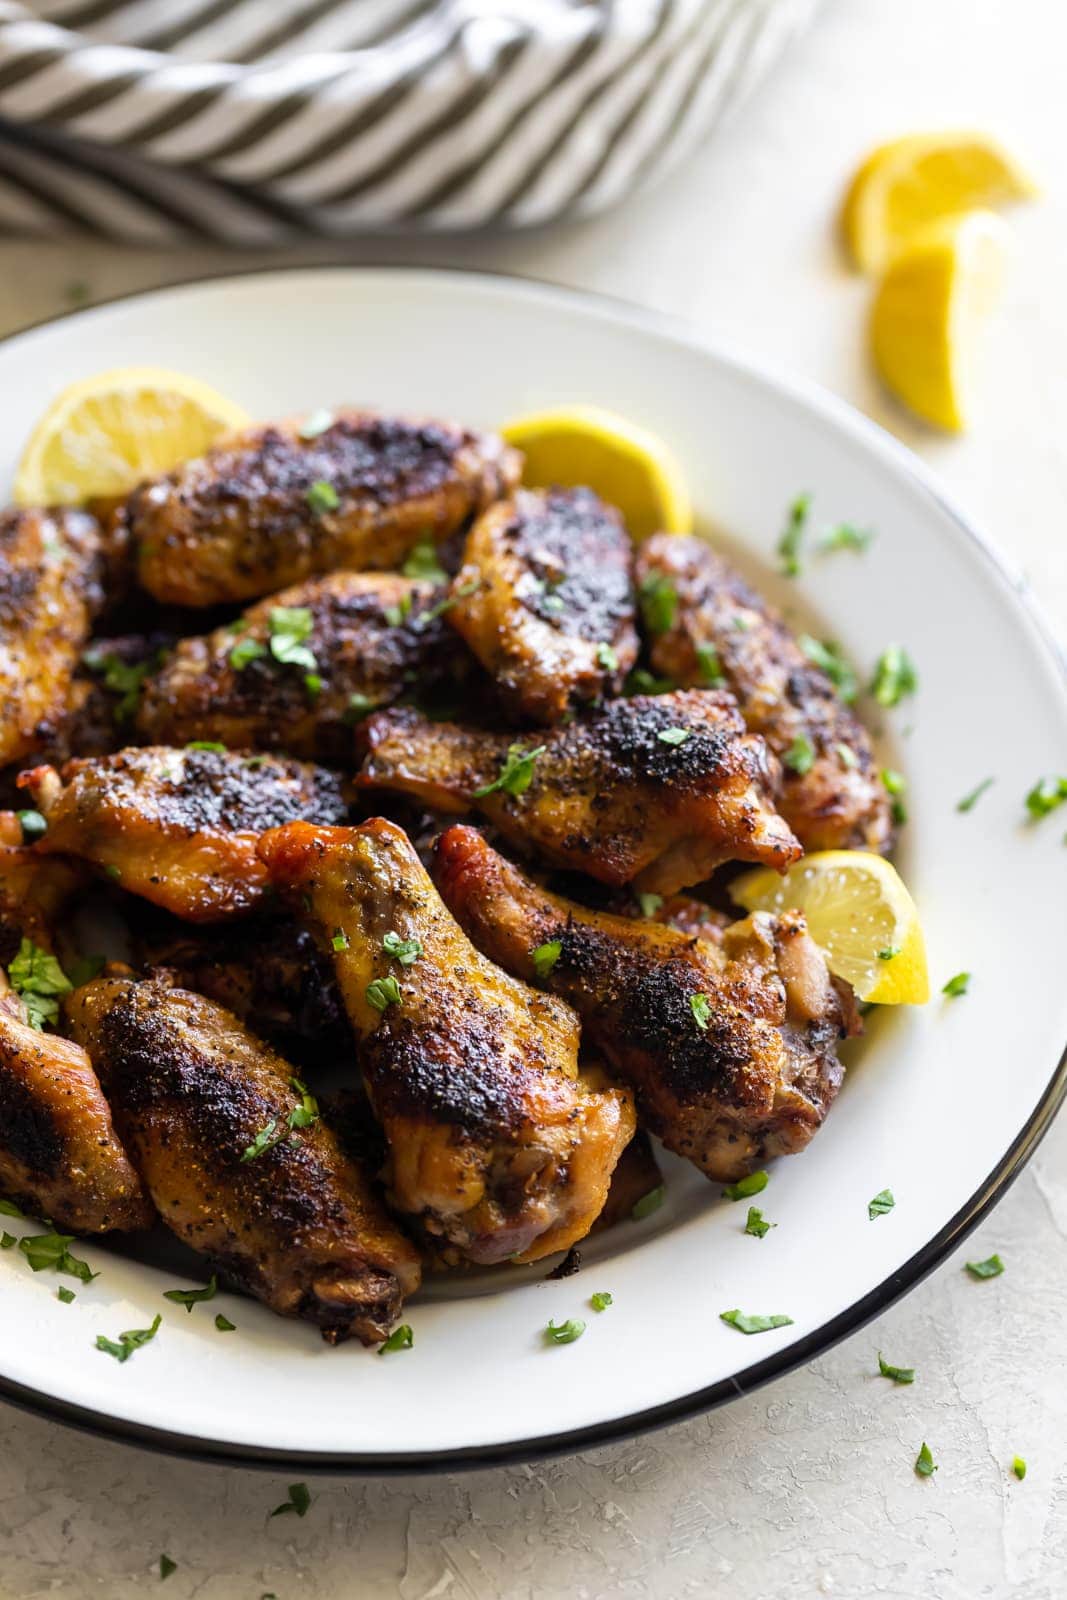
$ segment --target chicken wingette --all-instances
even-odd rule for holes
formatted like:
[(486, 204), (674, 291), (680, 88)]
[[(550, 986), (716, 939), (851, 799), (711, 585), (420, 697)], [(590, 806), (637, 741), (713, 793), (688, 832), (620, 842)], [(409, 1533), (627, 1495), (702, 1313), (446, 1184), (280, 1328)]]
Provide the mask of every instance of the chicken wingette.
[(526, 982), (539, 982), (578, 1009), (588, 1040), (635, 1090), (643, 1122), (673, 1150), (716, 1180), (735, 1181), (768, 1157), (803, 1149), (823, 1120), (844, 1076), (836, 1052), (838, 1040), (859, 1030), (850, 989), (831, 976), (799, 913), (757, 914), (728, 928), (720, 947), (663, 924), (591, 911), (540, 889), (469, 826), (453, 825), (441, 836), (436, 850), (435, 879), (450, 910), (480, 951)]
[(602, 1207), (619, 1154), (635, 1130), (630, 1092), (611, 1087), (588, 1090), (578, 1072), (579, 1021), (570, 1007), (509, 977), (477, 952), (448, 912), (403, 831), (386, 820), (374, 819), (352, 830), (294, 824), (266, 835), (259, 846), (276, 885), (302, 906), (333, 955), (340, 989), (358, 1041), (358, 1060), (370, 1101), (389, 1148), (386, 1176), (391, 1203), (451, 1254), (485, 1265), (512, 1258), (529, 1261), (568, 1247), (586, 1234)]
[(619, 693), (638, 652), (632, 572), (633, 549), (620, 514), (587, 489), (519, 491), (512, 499), (493, 506), (476, 521), (468, 536), (447, 619), (493, 677), (505, 708), (523, 719), (554, 726), (578, 708)]
[(298, 817), (329, 822), (340, 820), (346, 812), (340, 781), (327, 770), (274, 756), (246, 757), (219, 749), (129, 748), (111, 756), (70, 761), (60, 772), (46, 766), (23, 772), (18, 780), (46, 819), (48, 829), (35, 847), (39, 852), (68, 854), (93, 863), (126, 890), (193, 922), (214, 921), (252, 909), (263, 897), (268, 877), (255, 849), (260, 833)]
[(333, 1344), (353, 1336), (370, 1345), (385, 1338), (421, 1275), (416, 1251), (387, 1216), (364, 1174), (342, 1152), (287, 1062), (246, 1030), (228, 1011), (199, 995), (158, 982), (103, 977), (74, 992), (66, 1006), (71, 1031), (96, 1059), (117, 1124), (164, 1222), (176, 1235), (277, 1313), (307, 1319)]
[(222, 441), (207, 454), (134, 491), (126, 508), (142, 586), (160, 601), (199, 607), (258, 598), (317, 574), (339, 569), (397, 569), (415, 545), (428, 537), (439, 543), (517, 484), (522, 458), (495, 435), (471, 431), (450, 423), (390, 417), (343, 408), (331, 414), (256, 426)]
[(583, 871), (603, 882), (667, 895), (705, 879), (719, 864), (736, 858), (784, 869), (801, 854), (800, 846), (771, 803), (778, 765), (759, 736), (748, 734), (732, 697), (720, 693), (694, 690), (613, 701), (583, 721), (520, 740), (429, 720), (404, 709), (372, 715), (359, 731), (369, 752), (356, 781), (361, 787), (404, 792), (443, 812), (478, 809), (509, 839), (558, 865)]
[(779, 809), (807, 851), (851, 847), (884, 852), (891, 843), (890, 801), (880, 777), (868, 733), (825, 672), (808, 657), (784, 620), (703, 539), (660, 534), (646, 541), (637, 555), (637, 580), (646, 600), (645, 625), (651, 635), (650, 658), (654, 670), (678, 686), (722, 684), (735, 695), (748, 728), (762, 736), (783, 765)]

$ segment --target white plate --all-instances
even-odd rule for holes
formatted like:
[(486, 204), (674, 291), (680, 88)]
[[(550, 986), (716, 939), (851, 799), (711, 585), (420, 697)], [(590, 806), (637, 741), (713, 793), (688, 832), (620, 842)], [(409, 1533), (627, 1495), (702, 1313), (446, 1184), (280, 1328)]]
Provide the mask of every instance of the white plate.
[[(704, 1409), (812, 1357), (910, 1287), (948, 1251), (1011, 1181), (1045, 1129), (1064, 1092), (1063, 820), (1028, 826), (1022, 798), (1040, 774), (1067, 771), (1067, 705), (1063, 669), (1018, 587), (902, 448), (843, 405), (705, 347), (689, 333), (622, 306), (510, 280), (445, 273), (324, 269), (235, 278), (139, 296), (29, 331), (0, 348), (0, 448), (9, 474), (30, 422), (60, 386), (103, 367), (150, 361), (193, 371), (263, 417), (345, 400), (443, 414), (490, 426), (515, 413), (569, 400), (603, 402), (658, 431), (682, 457), (696, 503), (779, 599), (804, 608), (816, 632), (839, 639), (865, 673), (888, 642), (902, 642), (919, 666), (920, 692), (887, 719), (882, 757), (908, 773), (910, 818), (898, 859), (923, 911), (935, 989), (961, 968), (975, 974), (967, 997), (876, 1016), (828, 1122), (806, 1154), (778, 1162), (760, 1203), (777, 1227), (761, 1241), (742, 1233), (745, 1212), (681, 1162), (667, 1162), (668, 1202), (656, 1215), (592, 1243), (579, 1276), (547, 1283), (536, 1268), (435, 1285), (410, 1305), (415, 1348), (382, 1359), (355, 1345), (329, 1350), (312, 1331), (229, 1295), (187, 1314), (159, 1298), (174, 1278), (89, 1245), (83, 1252), (101, 1274), (70, 1306), (57, 1302), (53, 1274), (33, 1275), (17, 1250), (0, 1255), (0, 1393), (63, 1419), (162, 1448), (305, 1468), (392, 1468), (520, 1458), (589, 1444)], [(878, 529), (870, 551), (813, 560), (799, 585), (773, 577), (773, 550), (789, 500), (813, 490), (818, 525), (846, 518)], [(147, 1325), (162, 1310), (160, 1336), (123, 1366), (94, 1350), (94, 1336)], [(720, 1321), (722, 1310), (789, 1313), (793, 1326), (746, 1338)], [(546, 1322), (584, 1315), (589, 1330), (576, 1344), (545, 1348)], [(870, 1222), (866, 1202), (886, 1186), (897, 1196), (893, 1213)], [(998, 780), (969, 815), (954, 803), (988, 774)], [(590, 1313), (589, 1294), (611, 1291), (610, 1311)], [(214, 1330), (219, 1308), (239, 1327), (234, 1335)]]

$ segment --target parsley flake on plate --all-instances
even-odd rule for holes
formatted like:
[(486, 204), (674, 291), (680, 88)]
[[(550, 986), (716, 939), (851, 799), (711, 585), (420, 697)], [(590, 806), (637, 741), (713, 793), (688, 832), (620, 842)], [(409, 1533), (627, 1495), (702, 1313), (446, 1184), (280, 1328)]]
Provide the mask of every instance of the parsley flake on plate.
[(495, 792), (500, 791), (517, 798), (529, 788), (533, 777), (534, 765), (538, 757), (545, 752), (547, 746), (542, 745), (528, 751), (518, 743), (513, 743), (509, 748), (500, 772), (495, 780), (473, 791), (472, 798), (481, 798)]
[(166, 1553), (160, 1555), (159, 1563), (160, 1581), (164, 1580), (177, 1570), (177, 1563), (172, 1560)]
[(743, 1230), (745, 1234), (754, 1236), (762, 1239), (776, 1224), (767, 1222), (760, 1207), (750, 1206), (747, 1213), (746, 1222)]
[(793, 1319), (786, 1314), (747, 1314), (735, 1308), (719, 1314), (721, 1320), (741, 1333), (751, 1335), (793, 1324)]
[(880, 1351), (878, 1355), (879, 1371), (880, 1375), (887, 1378), (900, 1385), (909, 1385), (913, 1383), (915, 1378), (915, 1369), (895, 1366), (885, 1361)]
[(65, 1286), (60, 1286), (57, 1291), (57, 1297), (63, 1304), (70, 1304), (76, 1299), (76, 1295), (74, 1291)]
[(582, 1336), (586, 1329), (586, 1323), (580, 1319), (572, 1318), (556, 1325), (551, 1319), (544, 1330), (544, 1336), (547, 1343), (552, 1344), (567, 1344), (575, 1341)]
[(878, 704), (887, 709), (895, 708), (903, 698), (914, 693), (918, 686), (918, 675), (913, 662), (901, 646), (894, 644), (887, 647), (878, 660), (871, 680), (870, 691)]
[(787, 519), (777, 545), (781, 573), (792, 579), (801, 576), (801, 549), (808, 525), (812, 497), (810, 493), (802, 493), (795, 498), (788, 508)]
[(869, 1220), (873, 1220), (891, 1211), (895, 1206), (895, 1199), (890, 1189), (882, 1189), (868, 1204), (868, 1212)]
[(914, 1470), (918, 1476), (929, 1477), (938, 1469), (927, 1444), (924, 1440), (914, 1464)]
[(965, 1270), (977, 1279), (984, 1280), (1001, 1275), (1005, 1269), (1004, 1264), (999, 1254), (995, 1253), (984, 1261), (965, 1263)]
[(613, 1297), (610, 1292), (602, 1291), (593, 1293), (590, 1298), (590, 1304), (593, 1310), (600, 1313), (613, 1304)]
[(130, 1330), (120, 1333), (116, 1342), (111, 1340), (102, 1335), (98, 1335), (95, 1344), (96, 1349), (112, 1356), (121, 1363), (126, 1362), (134, 1352), (142, 1347), (154, 1338), (162, 1322), (161, 1314), (157, 1314), (149, 1328)]
[(635, 1203), (631, 1210), (631, 1219), (635, 1221), (642, 1220), (660, 1208), (663, 1203), (665, 1194), (665, 1186), (661, 1184), (648, 1192)]
[(765, 1189), (769, 1181), (769, 1174), (764, 1170), (758, 1170), (749, 1174), (724, 1188), (721, 1197), (734, 1201), (752, 1197)]
[(378, 1355), (413, 1348), (413, 1330), (410, 1325), (401, 1324), (392, 1331), (389, 1335), (378, 1347)]
[(212, 1300), (217, 1295), (217, 1277), (213, 1274), (209, 1280), (208, 1284), (198, 1289), (188, 1290), (175, 1289), (163, 1292), (163, 1297), (173, 1302), (184, 1306), (188, 1314), (191, 1314), (194, 1304)]
[(544, 942), (530, 952), (534, 970), (535, 976), (541, 979), (546, 978), (551, 972), (559, 958), (562, 948), (562, 942), (558, 939)]
[(1052, 778), (1041, 778), (1025, 796), (1025, 805), (1031, 819), (1035, 821), (1042, 819), (1056, 809), (1067, 800), (1067, 776)]
[(221, 1332), (236, 1331), (236, 1325), (231, 1322), (222, 1312), (216, 1314), (214, 1321), (216, 1329)]
[(76, 1241), (74, 1236), (66, 1236), (51, 1230), (41, 1234), (23, 1236), (18, 1241), (18, 1247), (34, 1272), (52, 1270), (72, 1276), (87, 1284), (99, 1275), (93, 1272), (85, 1261), (71, 1254), (68, 1247)]
[(842, 550), (861, 552), (865, 551), (875, 536), (874, 529), (862, 529), (849, 522), (841, 522), (827, 529), (822, 535), (819, 541), (819, 550), (824, 553), (831, 553)]
[(1027, 1464), (1024, 1458), (1015, 1455), (1012, 1462), (1012, 1470), (1017, 1479), (1021, 1481), (1026, 1478), (1027, 1468)]
[(956, 804), (956, 811), (962, 813), (968, 813), (973, 809), (983, 795), (996, 781), (994, 777), (987, 777), (971, 791), (960, 799)]
[(288, 1485), (288, 1499), (272, 1510), (269, 1514), (271, 1518), (285, 1514), (294, 1513), (301, 1518), (306, 1515), (311, 1503), (311, 1496), (306, 1484), (302, 1482)]
[(969, 972), (964, 971), (956, 974), (947, 981), (941, 990), (942, 994), (948, 997), (957, 997), (967, 994), (971, 977)]

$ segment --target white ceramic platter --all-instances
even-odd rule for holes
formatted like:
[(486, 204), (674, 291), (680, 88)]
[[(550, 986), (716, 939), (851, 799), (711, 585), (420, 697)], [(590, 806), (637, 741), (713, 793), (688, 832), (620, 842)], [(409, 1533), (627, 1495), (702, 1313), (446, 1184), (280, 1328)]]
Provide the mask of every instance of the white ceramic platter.
[[(433, 1287), (409, 1305), (415, 1348), (382, 1358), (355, 1345), (329, 1350), (313, 1331), (230, 1295), (187, 1314), (160, 1297), (174, 1277), (90, 1245), (83, 1252), (101, 1276), (64, 1306), (53, 1273), (32, 1274), (18, 1250), (0, 1254), (0, 1393), (52, 1415), (146, 1444), (233, 1459), (380, 1470), (520, 1458), (618, 1436), (705, 1408), (810, 1358), (918, 1281), (1001, 1194), (1044, 1131), (1063, 1093), (1066, 1011), (1063, 820), (1028, 824), (1022, 798), (1041, 774), (1067, 771), (1067, 696), (1062, 665), (1005, 566), (944, 501), (909, 454), (847, 407), (704, 346), (688, 332), (615, 304), (499, 278), (431, 272), (327, 269), (244, 276), (139, 296), (31, 330), (0, 347), (0, 455), (8, 479), (30, 423), (61, 386), (101, 368), (148, 361), (197, 373), (262, 417), (349, 400), (493, 425), (517, 413), (567, 401), (602, 402), (667, 438), (683, 461), (699, 512), (766, 587), (822, 636), (838, 639), (865, 674), (888, 642), (903, 643), (919, 667), (920, 692), (884, 720), (882, 758), (908, 774), (910, 815), (898, 861), (923, 911), (935, 990), (961, 968), (975, 974), (966, 997), (876, 1016), (867, 1038), (850, 1048), (850, 1076), (829, 1120), (806, 1154), (778, 1162), (760, 1204), (778, 1226), (761, 1241), (742, 1232), (745, 1207), (728, 1203), (693, 1169), (668, 1160), (666, 1205), (587, 1246), (580, 1275), (546, 1282), (541, 1269), (509, 1270)], [(773, 552), (789, 500), (811, 489), (817, 526), (846, 518), (878, 530), (868, 553), (816, 558), (796, 585), (775, 578)], [(95, 1336), (143, 1326), (163, 1310), (160, 1335), (122, 1366), (94, 1348)], [(728, 1308), (790, 1314), (793, 1325), (747, 1338), (719, 1320)], [(545, 1323), (584, 1315), (589, 1330), (575, 1344), (545, 1347)], [(955, 802), (988, 775), (997, 781), (968, 815)], [(872, 1223), (866, 1202), (889, 1186), (897, 1207)], [(611, 1310), (591, 1314), (588, 1296), (610, 1290)], [(216, 1310), (225, 1310), (238, 1332), (216, 1332)]]

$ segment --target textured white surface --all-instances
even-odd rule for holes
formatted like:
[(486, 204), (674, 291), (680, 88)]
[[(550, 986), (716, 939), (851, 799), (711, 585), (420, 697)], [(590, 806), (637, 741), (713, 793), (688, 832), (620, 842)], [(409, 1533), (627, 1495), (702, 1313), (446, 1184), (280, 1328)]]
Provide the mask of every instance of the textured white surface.
[[(124, 1600), (155, 1592), (161, 1550), (180, 1562), (165, 1591), (168, 1600), (254, 1600), (272, 1590), (280, 1600), (484, 1600), (573, 1596), (658, 1600), (725, 1594), (733, 1600), (867, 1600), (1059, 1600), (1067, 1588), (1067, 1386), (1062, 1351), (1067, 1295), (1067, 1121), (1061, 1121), (1012, 1192), (962, 1254), (975, 1258), (1000, 1249), (1009, 1268), (1002, 1280), (973, 1283), (954, 1259), (888, 1315), (807, 1369), (702, 1421), (560, 1463), (444, 1479), (311, 1485), (315, 1500), (306, 1520), (264, 1518), (286, 1493), (280, 1478), (163, 1461), (0, 1410), (0, 1594), (7, 1600), (90, 1596)], [(830, 0), (821, 21), (714, 149), (639, 206), (576, 230), (502, 241), (346, 247), (333, 258), (435, 260), (504, 268), (611, 291), (679, 313), (844, 394), (918, 448), (1021, 566), (1061, 629), (1067, 621), (1067, 544), (1061, 531), (1067, 468), (1067, 320), (1062, 313), (1067, 246), (1062, 157), (1067, 131), (1062, 82), (1067, 16), (1049, 0)], [(879, 395), (864, 366), (861, 320), (866, 291), (838, 262), (828, 224), (844, 176), (873, 140), (904, 128), (956, 122), (998, 127), (1028, 156), (1047, 188), (1043, 205), (1018, 218), (1019, 259), (991, 346), (984, 416), (968, 441), (937, 441), (912, 426)], [(222, 252), (132, 256), (102, 247), (0, 247), (0, 326), (11, 329), (62, 306), (64, 285), (82, 279), (97, 296), (233, 266)], [(870, 1376), (878, 1351), (919, 1371), (910, 1390)], [(915, 1479), (910, 1464), (925, 1437), (941, 1467), (930, 1483)], [(648, 1358), (670, 1361), (670, 1296), (665, 1297), (663, 1349)], [(1031, 1464), (1022, 1485), (1009, 1472), (1016, 1452)], [(975, 661), (975, 691), (995, 663)], [(322, 259), (307, 250), (280, 259)]]

